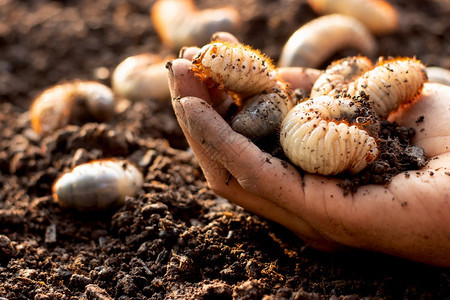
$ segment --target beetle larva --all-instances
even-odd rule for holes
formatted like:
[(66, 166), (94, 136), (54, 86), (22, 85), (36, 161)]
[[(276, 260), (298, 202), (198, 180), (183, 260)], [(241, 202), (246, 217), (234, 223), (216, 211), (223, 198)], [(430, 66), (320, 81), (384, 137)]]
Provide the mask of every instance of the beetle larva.
[(240, 16), (237, 10), (232, 7), (226, 7), (215, 9), (198, 10), (195, 6), (192, 0), (160, 0), (153, 4), (151, 11), (151, 15), (155, 28), (165, 45), (169, 47), (178, 49), (184, 46), (189, 46), (202, 45), (208, 42), (213, 33), (220, 31), (235, 32), (240, 23)]
[(347, 89), (347, 85), (360, 75), (373, 68), (372, 62), (368, 58), (360, 56), (355, 57), (349, 57), (334, 62), (318, 77), (311, 90), (311, 98), (321, 95), (328, 95), (332, 96), (340, 93)]
[(241, 110), (232, 121), (232, 126), (234, 130), (250, 138), (254, 139), (273, 133), (279, 126), (282, 119), (293, 106), (293, 101), (291, 95), (286, 86), (279, 78), (277, 71), (269, 59), (259, 52), (245, 45), (217, 41), (204, 46), (193, 59), (194, 71), (200, 78), (209, 78), (221, 87), (233, 93), (239, 106), (242, 105)]
[(129, 57), (120, 63), (116, 68), (112, 76), (112, 87), (115, 93), (130, 100), (156, 99), (163, 101), (170, 99), (170, 93), (167, 80), (167, 70), (165, 67), (167, 60), (172, 59), (172, 57), (163, 60), (161, 57), (149, 53), (145, 53)]
[(446, 85), (450, 85), (450, 70), (438, 67), (427, 67), (426, 70), (429, 82), (440, 83)]
[(92, 119), (99, 121), (104, 121), (110, 119), (114, 113), (114, 107), (115, 101), (113, 93), (111, 89), (104, 85), (96, 82), (86, 81), (78, 81), (74, 82), (56, 85), (44, 91), (34, 100), (30, 110), (31, 123), (34, 130), (41, 135), (46, 135), (68, 124), (86, 121)]
[(197, 67), (193, 70), (199, 77), (210, 78), (216, 83), (220, 84), (224, 88), (238, 94), (243, 97), (260, 93), (274, 86), (278, 80), (278, 76), (277, 72), (269, 59), (262, 54), (255, 50), (243, 45), (217, 41), (204, 46), (193, 59), (193, 64)]
[(61, 176), (53, 185), (52, 192), (54, 198), (62, 207), (70, 207), (85, 211), (88, 210), (99, 210), (108, 208), (114, 206), (118, 206), (123, 204), (126, 196), (133, 196), (139, 191), (143, 183), (143, 175), (135, 166), (125, 160), (107, 159), (94, 161), (77, 166), (72, 171)]
[(371, 56), (375, 53), (376, 47), (376, 41), (372, 35), (364, 25), (354, 18), (337, 14), (320, 17), (302, 26), (292, 35), (284, 46), (279, 61), (279, 66), (282, 67), (296, 66), (318, 68), (332, 53), (344, 48), (354, 48), (362, 54), (367, 56)]
[(346, 120), (342, 120), (342, 116), (354, 115), (357, 108), (352, 99), (335, 99), (329, 96), (319, 96), (296, 105), (283, 120), (280, 136), (280, 142), (286, 155), (294, 164), (311, 173), (318, 173), (324, 175), (333, 175), (346, 171), (352, 173), (357, 173), (366, 167), (368, 163), (376, 159), (378, 152), (376, 141), (364, 130), (353, 124), (349, 124)]
[(419, 60), (406, 58), (402, 59), (388, 60), (386, 61), (380, 60), (379, 65), (364, 74), (353, 82), (349, 84), (348, 93), (352, 95), (356, 95), (363, 90), (369, 97), (369, 101), (371, 106), (378, 115), (382, 118), (386, 118), (392, 111), (397, 109), (402, 104), (412, 100), (416, 95), (420, 93), (422, 87), (427, 78), (425, 67)]
[[(306, 171), (326, 175), (333, 175), (343, 172), (356, 173), (360, 171), (377, 158), (379, 152), (376, 141), (378, 118), (384, 119), (402, 104), (412, 100), (421, 90), (426, 79), (425, 67), (416, 59), (397, 59), (386, 61), (380, 60), (379, 65), (366, 72), (348, 85), (348, 90), (344, 89), (344, 93), (333, 97), (328, 95), (312, 98), (305, 102), (299, 104), (290, 111), (283, 121), (281, 128), (280, 142), (287, 157), (295, 164)], [(365, 99), (354, 100), (364, 94)]]
[(399, 23), (397, 10), (388, 2), (381, 0), (308, 0), (309, 4), (316, 13), (323, 15), (337, 13), (353, 17), (357, 19), (366, 26), (369, 30), (375, 34), (383, 34), (391, 32), (398, 28)]
[(290, 100), (291, 96), (284, 84), (280, 82), (280, 87), (276, 87), (265, 93), (259, 94), (247, 100), (244, 104), (241, 111), (232, 119), (231, 123), (232, 129), (251, 139), (257, 139), (276, 131), (279, 127), (282, 119), (293, 107), (293, 101)]

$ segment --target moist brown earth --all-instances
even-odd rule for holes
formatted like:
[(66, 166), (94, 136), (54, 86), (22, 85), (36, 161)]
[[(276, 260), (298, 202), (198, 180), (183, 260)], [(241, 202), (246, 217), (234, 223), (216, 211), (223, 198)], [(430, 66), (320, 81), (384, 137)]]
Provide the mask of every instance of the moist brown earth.
[[(242, 209), (217, 196), (207, 187), (201, 170), (190, 152), (174, 117), (170, 104), (151, 100), (133, 103), (122, 101), (115, 120), (105, 124), (88, 123), (82, 126), (68, 126), (44, 138), (38, 137), (30, 128), (28, 109), (34, 97), (53, 84), (76, 79), (97, 80), (109, 85), (111, 72), (125, 57), (146, 51), (167, 54), (149, 19), (149, 9), (154, 1), (134, 0), (25, 1), (3, 0), (0, 5), (0, 295), (1, 299), (256, 299), (400, 299), (450, 299), (450, 271), (368, 252), (323, 253), (312, 250), (286, 229)], [(122, 157), (136, 163), (144, 173), (146, 183), (137, 197), (128, 197), (124, 206), (118, 209), (94, 213), (85, 213), (61, 209), (51, 198), (51, 184), (62, 173), (83, 162), (103, 157)], [(401, 15), (401, 28), (398, 32), (378, 37), (379, 48), (377, 56), (415, 56), (427, 65), (450, 68), (450, 3), (446, 1), (393, 0)], [(237, 35), (240, 40), (261, 50), (276, 61), (286, 40), (302, 24), (316, 17), (305, 1), (273, 1), (231, 0), (226, 3), (238, 7), (243, 18), (242, 28)], [(218, 6), (215, 0), (197, 1), (200, 7)], [(346, 50), (336, 56), (355, 54)]]

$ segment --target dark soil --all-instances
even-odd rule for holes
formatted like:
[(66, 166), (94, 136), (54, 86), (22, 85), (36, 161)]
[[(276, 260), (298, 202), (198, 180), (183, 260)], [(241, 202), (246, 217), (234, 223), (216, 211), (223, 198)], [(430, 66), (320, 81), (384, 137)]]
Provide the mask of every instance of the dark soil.
[[(88, 123), (82, 126), (68, 126), (45, 138), (39, 138), (30, 128), (28, 109), (34, 97), (44, 89), (56, 83), (77, 79), (99, 80), (109, 85), (109, 76), (103, 77), (105, 68), (110, 72), (127, 56), (148, 51), (167, 54), (149, 20), (149, 10), (153, 2), (141, 0), (57, 1), (38, 0), (34, 1), (0, 0), (0, 295), (1, 299), (175, 299), (260, 299), (354, 299), (365, 298), (450, 299), (450, 271), (372, 253), (360, 252), (330, 254), (317, 252), (307, 247), (294, 235), (278, 225), (251, 214), (219, 197), (209, 190), (198, 165), (190, 152), (174, 117), (169, 103), (150, 101), (133, 103), (121, 102), (119, 115), (107, 124)], [(145, 184), (138, 196), (128, 198), (121, 209), (97, 213), (83, 213), (59, 208), (51, 198), (51, 185), (60, 174), (85, 161), (105, 157), (122, 157), (136, 163), (144, 173)], [(392, 0), (401, 13), (401, 29), (396, 33), (379, 37), (379, 56), (415, 56), (428, 65), (450, 68), (450, 3), (445, 0), (426, 1)], [(284, 43), (293, 31), (316, 16), (304, 1), (273, 1), (231, 0), (226, 3), (238, 6), (244, 21), (238, 36), (240, 40), (261, 50), (276, 61)], [(215, 1), (201, 0), (199, 6), (217, 6)]]

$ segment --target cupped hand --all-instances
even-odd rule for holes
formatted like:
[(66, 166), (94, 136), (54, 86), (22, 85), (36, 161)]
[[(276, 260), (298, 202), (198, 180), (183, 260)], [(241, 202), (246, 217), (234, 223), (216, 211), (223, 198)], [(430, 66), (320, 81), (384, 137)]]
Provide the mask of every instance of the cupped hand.
[[(450, 86), (427, 83), (418, 99), (390, 116), (390, 120), (398, 122), (402, 126), (415, 128), (416, 132), (413, 143), (423, 148), (430, 161), (423, 169), (400, 173), (387, 185), (362, 185), (355, 193), (344, 195), (342, 188), (338, 186), (339, 179), (310, 174), (302, 175), (290, 164), (262, 151), (247, 138), (233, 131), (221, 115), (225, 113), (232, 100), (228, 95), (218, 90), (209, 88), (192, 73), (190, 60), (198, 49), (189, 48), (182, 52), (182, 58), (174, 60), (169, 66), (169, 82), (174, 110), (181, 127), (202, 169), (210, 187), (217, 194), (255, 213), (279, 223), (295, 233), (313, 248), (329, 251), (349, 247), (370, 250), (442, 267), (450, 267)], [(293, 88), (310, 89), (320, 72), (312, 69), (294, 68), (280, 69), (280, 76)], [(222, 37), (225, 41), (234, 37)]]

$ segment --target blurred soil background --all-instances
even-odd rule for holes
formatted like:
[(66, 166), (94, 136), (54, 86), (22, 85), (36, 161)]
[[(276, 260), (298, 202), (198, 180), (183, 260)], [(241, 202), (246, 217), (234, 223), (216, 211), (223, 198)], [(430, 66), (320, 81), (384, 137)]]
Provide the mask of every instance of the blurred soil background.
[[(34, 97), (50, 85), (76, 79), (96, 80), (109, 85), (111, 72), (126, 57), (144, 52), (170, 54), (162, 45), (148, 16), (153, 0), (48, 1), (0, 0), (0, 299), (261, 299), (450, 299), (450, 274), (448, 270), (431, 267), (377, 254), (361, 252), (330, 254), (317, 252), (305, 246), (300, 239), (280, 226), (252, 214), (216, 196), (209, 190), (198, 165), (190, 152), (175, 119), (169, 102), (161, 103), (151, 99), (141, 102), (121, 102), (117, 116), (109, 123), (66, 127), (44, 138), (38, 137), (30, 128), (28, 109)], [(144, 172), (145, 184), (138, 196), (127, 198), (125, 207), (98, 213), (84, 213), (61, 209), (51, 198), (51, 185), (57, 177), (72, 167), (88, 160), (112, 156), (130, 159)], [(379, 56), (415, 56), (428, 66), (450, 67), (450, 1), (391, 0), (400, 13), (401, 28), (397, 32), (377, 37)], [(231, 0), (225, 3), (239, 8), (244, 23), (237, 35), (240, 40), (261, 50), (277, 61), (282, 47), (292, 33), (304, 23), (317, 17), (305, 1)], [(222, 6), (216, 0), (198, 0), (197, 5), (201, 8)], [(339, 56), (355, 53), (345, 50)]]

